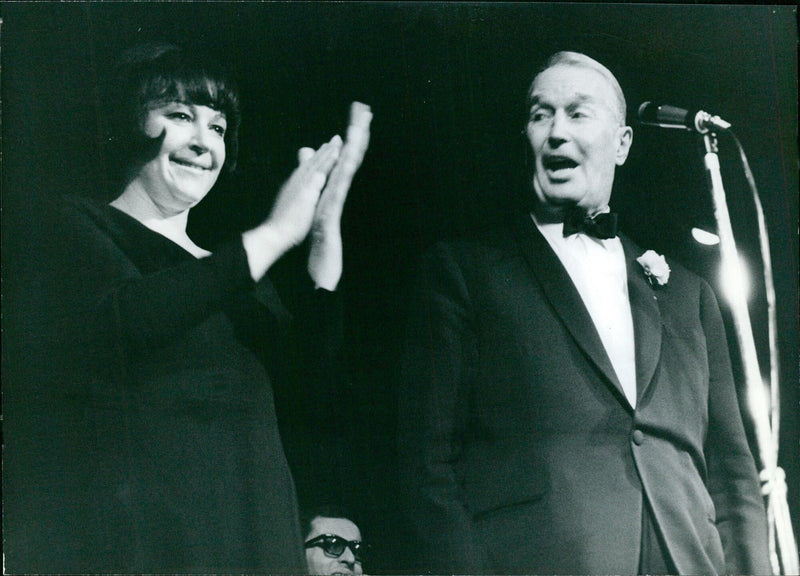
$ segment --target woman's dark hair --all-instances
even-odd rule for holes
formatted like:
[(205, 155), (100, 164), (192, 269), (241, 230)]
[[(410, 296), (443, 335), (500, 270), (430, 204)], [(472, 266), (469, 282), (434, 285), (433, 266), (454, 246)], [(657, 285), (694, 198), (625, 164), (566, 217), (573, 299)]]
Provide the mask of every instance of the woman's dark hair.
[(123, 187), (127, 182), (131, 170), (152, 158), (156, 153), (163, 137), (149, 138), (143, 133), (143, 123), (149, 109), (161, 104), (174, 101), (210, 107), (225, 114), (227, 123), (225, 135), (226, 153), (225, 169), (230, 172), (235, 168), (238, 152), (238, 130), (240, 121), (239, 91), (220, 64), (201, 57), (192, 57), (174, 44), (142, 44), (123, 53), (109, 78), (103, 96), (104, 108), (106, 157), (111, 171), (111, 179), (115, 187)]

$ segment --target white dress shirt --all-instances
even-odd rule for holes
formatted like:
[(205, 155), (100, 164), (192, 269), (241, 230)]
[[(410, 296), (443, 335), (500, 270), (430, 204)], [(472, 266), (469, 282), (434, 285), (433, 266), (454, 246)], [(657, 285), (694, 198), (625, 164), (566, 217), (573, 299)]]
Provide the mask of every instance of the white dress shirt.
[(625, 256), (621, 241), (617, 238), (600, 240), (582, 233), (573, 234), (565, 238), (563, 234), (563, 223), (539, 223), (532, 214), (534, 222), (564, 266), (578, 291), (593, 321), (625, 394), (631, 406), (635, 408), (637, 391), (633, 324), (628, 293)]

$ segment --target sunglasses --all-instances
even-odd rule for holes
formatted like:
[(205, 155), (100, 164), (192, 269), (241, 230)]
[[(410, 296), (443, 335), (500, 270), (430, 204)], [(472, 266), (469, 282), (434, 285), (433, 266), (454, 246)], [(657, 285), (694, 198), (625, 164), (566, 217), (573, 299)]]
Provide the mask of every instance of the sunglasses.
[(317, 547), (322, 549), (325, 555), (336, 558), (340, 557), (344, 552), (346, 548), (350, 548), (356, 562), (362, 563), (362, 556), (365, 551), (365, 545), (360, 541), (351, 541), (339, 536), (331, 534), (323, 534), (305, 542), (304, 548), (308, 548)]

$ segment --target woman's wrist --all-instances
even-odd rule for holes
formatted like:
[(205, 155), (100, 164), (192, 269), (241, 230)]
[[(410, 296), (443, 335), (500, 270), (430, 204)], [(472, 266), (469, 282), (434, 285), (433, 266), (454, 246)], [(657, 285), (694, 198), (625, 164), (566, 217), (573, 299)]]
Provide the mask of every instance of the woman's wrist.
[(266, 221), (257, 227), (242, 233), (242, 242), (246, 253), (251, 275), (254, 281), (260, 280), (273, 264), (292, 247), (290, 243), (286, 241), (286, 235), (281, 233), (270, 221)]
[(341, 234), (337, 230), (329, 230), (325, 233), (316, 234), (312, 233), (310, 237), (310, 245), (308, 261), (308, 272), (316, 287), (332, 291), (336, 290), (342, 274), (343, 264), (343, 251)]

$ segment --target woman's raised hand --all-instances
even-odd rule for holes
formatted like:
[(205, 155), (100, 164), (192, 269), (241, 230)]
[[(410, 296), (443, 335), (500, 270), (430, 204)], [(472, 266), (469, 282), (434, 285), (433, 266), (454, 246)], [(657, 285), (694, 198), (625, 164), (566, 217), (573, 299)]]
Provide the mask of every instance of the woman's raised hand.
[(298, 152), (299, 165), (282, 187), (276, 199), (269, 217), (258, 227), (246, 232), (242, 236), (252, 277), (258, 281), (274, 262), (288, 250), (300, 244), (312, 232), (308, 271), (317, 286), (331, 290), (335, 289), (342, 272), (341, 214), (352, 180), (363, 160), (369, 141), (369, 127), (372, 117), (369, 106), (355, 101), (351, 106), (347, 139), (344, 144), (338, 135), (315, 151), (311, 148), (301, 148)]
[(346, 139), (340, 155), (336, 164), (331, 172), (316, 209), (313, 222), (312, 233), (324, 235), (330, 232), (329, 228), (334, 228), (338, 232), (344, 204), (353, 178), (356, 172), (361, 165), (369, 143), (372, 114), (369, 106), (355, 101), (351, 106), (350, 113), (350, 120), (346, 135)]
[(350, 119), (345, 142), (338, 159), (329, 176), (314, 213), (311, 229), (311, 245), (308, 263), (308, 271), (317, 287), (333, 290), (337, 286), (342, 273), (342, 257), (341, 218), (344, 206), (354, 175), (361, 165), (369, 143), (372, 114), (369, 106), (359, 102), (353, 102), (350, 111)]
[(287, 249), (300, 244), (307, 236), (312, 224), (321, 193), (340, 154), (342, 146), (342, 139), (337, 135), (316, 151), (309, 148), (302, 148), (298, 154), (299, 165), (282, 187), (276, 199), (269, 217), (267, 221), (284, 240)]
[(266, 272), (284, 253), (304, 240), (310, 229), (322, 189), (340, 154), (342, 143), (341, 138), (337, 135), (317, 150), (303, 149), (298, 153), (299, 165), (281, 188), (268, 218), (260, 225), (241, 234), (252, 278), (257, 282)]

